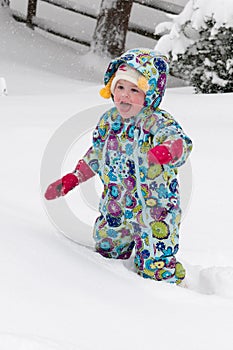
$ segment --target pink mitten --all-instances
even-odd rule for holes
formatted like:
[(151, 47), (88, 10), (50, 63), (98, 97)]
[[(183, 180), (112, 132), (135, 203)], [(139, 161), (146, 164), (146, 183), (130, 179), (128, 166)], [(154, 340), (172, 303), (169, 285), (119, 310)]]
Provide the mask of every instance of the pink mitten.
[(84, 160), (80, 160), (77, 165), (74, 172), (68, 174), (64, 176), (60, 179), (49, 185), (45, 193), (45, 198), (48, 200), (56, 199), (57, 198), (65, 195), (80, 183), (85, 181), (95, 175), (95, 174), (91, 169), (85, 162)]
[(150, 164), (152, 163), (163, 164), (167, 164), (170, 162), (174, 162), (180, 158), (183, 152), (183, 143), (181, 139), (177, 139), (179, 140), (163, 142), (165, 143), (156, 146), (148, 151), (148, 159)]

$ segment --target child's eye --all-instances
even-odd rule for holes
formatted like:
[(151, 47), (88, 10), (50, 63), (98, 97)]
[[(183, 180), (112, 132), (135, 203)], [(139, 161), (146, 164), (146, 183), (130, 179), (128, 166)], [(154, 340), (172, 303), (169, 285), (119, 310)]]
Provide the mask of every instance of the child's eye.
[(117, 85), (117, 89), (122, 90), (125, 88), (121, 85)]
[(134, 93), (138, 93), (140, 91), (138, 89), (134, 88), (133, 88), (130, 90)]

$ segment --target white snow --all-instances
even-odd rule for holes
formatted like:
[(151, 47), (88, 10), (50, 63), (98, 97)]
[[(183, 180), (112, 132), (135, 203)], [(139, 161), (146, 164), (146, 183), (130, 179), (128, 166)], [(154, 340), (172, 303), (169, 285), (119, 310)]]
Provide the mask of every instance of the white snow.
[(232, 0), (213, 0), (209, 1), (203, 0), (189, 0), (182, 11), (179, 15), (170, 17), (172, 20), (171, 25), (160, 23), (154, 32), (157, 34), (163, 34), (165, 28), (169, 33), (161, 37), (156, 45), (156, 49), (166, 54), (171, 51), (173, 59), (176, 59), (179, 53), (184, 53), (186, 49), (198, 39), (198, 33), (201, 28), (206, 28), (205, 21), (212, 19), (216, 22), (212, 30), (213, 35), (217, 29), (222, 26), (231, 27), (233, 26), (233, 4)]
[[(80, 147), (74, 146), (72, 138), (67, 144), (67, 154), (61, 159), (59, 148), (67, 135), (62, 136), (48, 167), (47, 179), (43, 178), (42, 193), (45, 189), (45, 180), (52, 181), (66, 171), (72, 170), (90, 139), (90, 130), (83, 131), (82, 127), (91, 125), (100, 118), (99, 109), (109, 108), (109, 102), (103, 101), (98, 93), (101, 84), (99, 78), (105, 67), (105, 62), (98, 68), (99, 63), (90, 55), (86, 66), (84, 54), (34, 32), (11, 20), (6, 10), (0, 8), (0, 77), (5, 78), (8, 96), (0, 96), (1, 193), (0, 199), (1, 217), (0, 274), (1, 278), (0, 299), (0, 349), (9, 350), (87, 350), (128, 349), (231, 350), (233, 345), (232, 333), (233, 317), (233, 231), (232, 200), (233, 196), (232, 175), (232, 133), (233, 125), (232, 112), (232, 94), (195, 95), (190, 88), (173, 88), (166, 91), (162, 107), (174, 115), (195, 144), (190, 163), (181, 170), (181, 181), (183, 197), (192, 190), (191, 202), (183, 199), (184, 215), (181, 227), (179, 259), (183, 262), (187, 270), (187, 288), (146, 280), (134, 274), (132, 259), (124, 262), (105, 259), (91, 250), (65, 238), (51, 222), (44, 208), (59, 208), (59, 200), (45, 204), (40, 191), (41, 168), (49, 142), (58, 130), (62, 131), (75, 115), (76, 130), (71, 130), (74, 139), (76, 132)], [(79, 189), (63, 199), (72, 207), (78, 207), (88, 214), (90, 222), (97, 214), (97, 210), (91, 210), (82, 198)], [(82, 235), (85, 244), (91, 241), (91, 225), (83, 213), (81, 218), (87, 226), (73, 227), (73, 239)], [(86, 196), (90, 203), (93, 199), (93, 186), (90, 181)], [(59, 161), (63, 166), (57, 172)], [(76, 208), (76, 216), (80, 215)]]

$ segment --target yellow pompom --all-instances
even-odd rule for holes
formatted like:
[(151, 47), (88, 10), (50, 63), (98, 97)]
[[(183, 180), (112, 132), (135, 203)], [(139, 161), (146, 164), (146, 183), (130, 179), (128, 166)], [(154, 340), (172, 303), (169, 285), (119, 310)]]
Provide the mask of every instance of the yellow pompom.
[(102, 97), (107, 99), (111, 97), (111, 85), (113, 78), (114, 80), (115, 74), (112, 75), (112, 76), (106, 85), (106, 86), (101, 89), (100, 92), (99, 92)]
[(101, 89), (99, 93), (100, 93), (101, 97), (105, 98), (106, 99), (110, 98), (111, 97), (111, 93), (110, 89), (109, 89), (106, 87), (105, 87)]
[(139, 88), (146, 93), (148, 91), (149, 87), (147, 79), (143, 76), (142, 76), (138, 79), (137, 84), (138, 88)]

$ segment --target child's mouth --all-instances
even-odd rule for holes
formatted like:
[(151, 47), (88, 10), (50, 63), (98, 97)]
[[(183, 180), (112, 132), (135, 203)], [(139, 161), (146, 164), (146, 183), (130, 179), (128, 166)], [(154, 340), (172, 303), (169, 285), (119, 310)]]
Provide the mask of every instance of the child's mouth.
[(122, 111), (127, 112), (130, 110), (131, 106), (131, 104), (129, 103), (121, 102), (120, 105)]

